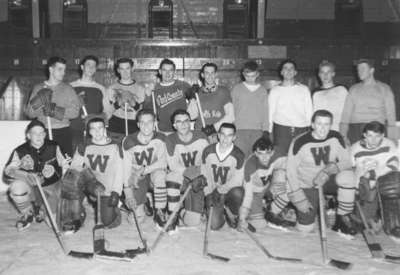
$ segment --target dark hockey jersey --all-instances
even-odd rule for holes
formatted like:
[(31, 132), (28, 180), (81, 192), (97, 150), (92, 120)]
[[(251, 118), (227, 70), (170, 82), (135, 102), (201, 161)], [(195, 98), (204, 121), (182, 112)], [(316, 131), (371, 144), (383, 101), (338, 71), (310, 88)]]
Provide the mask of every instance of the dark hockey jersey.
[(205, 196), (209, 194), (217, 187), (218, 192), (222, 194), (226, 194), (231, 188), (238, 186), (242, 186), (243, 182), (243, 176), (244, 154), (238, 147), (234, 146), (231, 152), (223, 159), (219, 159), (216, 146), (220, 143), (215, 143), (217, 144), (212, 144), (205, 148), (203, 152), (202, 157), (201, 173), (206, 177), (207, 181), (207, 185), (204, 189)]

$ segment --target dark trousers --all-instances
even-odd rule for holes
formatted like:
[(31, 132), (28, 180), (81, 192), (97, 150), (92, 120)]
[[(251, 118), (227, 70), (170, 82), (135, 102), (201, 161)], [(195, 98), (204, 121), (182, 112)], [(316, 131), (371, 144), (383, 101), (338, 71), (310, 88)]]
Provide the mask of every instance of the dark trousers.
[(73, 156), (72, 139), (72, 132), (70, 128), (71, 127), (64, 127), (66, 128), (52, 129), (53, 136), (53, 140), (57, 142), (60, 147), (61, 150), (64, 155), (67, 154), (71, 157)]
[(273, 140), (275, 144), (275, 146), (284, 152), (287, 153), (289, 149), (290, 145), (290, 144), (295, 137), (299, 135), (308, 131), (310, 127), (291, 127), (278, 124), (274, 123), (273, 126)]

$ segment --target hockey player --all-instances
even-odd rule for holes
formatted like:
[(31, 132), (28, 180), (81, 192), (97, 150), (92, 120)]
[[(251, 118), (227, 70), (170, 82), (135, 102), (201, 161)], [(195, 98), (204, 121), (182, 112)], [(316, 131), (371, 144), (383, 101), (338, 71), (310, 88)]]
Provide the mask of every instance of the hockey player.
[[(59, 57), (52, 57), (47, 60), (46, 71), (48, 79), (42, 83), (35, 85), (32, 91), (28, 104), (25, 109), (27, 116), (31, 118), (36, 118), (49, 128), (51, 126), (54, 140), (58, 143), (62, 151), (70, 156), (73, 154), (72, 145), (72, 133), (70, 127), (70, 120), (78, 117), (81, 106), (80, 100), (74, 90), (70, 85), (63, 82), (66, 68), (66, 60)], [(47, 117), (50, 117), (50, 124), (48, 126)]]
[(27, 142), (19, 146), (15, 149), (6, 165), (4, 172), (6, 178), (9, 185), (9, 196), (20, 214), (20, 217), (16, 224), (17, 230), (21, 231), (29, 227), (34, 220), (40, 223), (43, 219), (42, 200), (40, 196), (39, 190), (35, 187), (36, 183), (29, 180), (26, 174), (31, 173), (38, 175), (54, 215), (57, 213), (57, 206), (59, 201), (60, 195), (59, 181), (62, 177), (63, 167), (69, 166), (56, 142), (46, 139), (46, 129), (43, 123), (34, 119), (33, 121), (28, 124), (26, 131)]
[[(188, 110), (191, 115), (191, 119), (195, 119), (197, 113), (197, 109), (193, 94), (191, 92), (190, 86), (188, 83), (175, 79), (176, 65), (171, 59), (163, 59), (160, 64), (159, 69), (159, 74), (161, 82), (155, 84), (154, 91), (156, 110), (152, 110), (157, 114), (157, 119), (159, 120), (158, 125), (159, 130), (167, 134), (173, 133), (173, 129), (170, 120), (171, 116), (175, 110), (180, 109)], [(149, 109), (153, 109), (151, 89), (145, 90), (148, 92), (144, 108)]]
[(146, 194), (150, 187), (150, 181), (154, 189), (154, 205), (155, 209), (154, 216), (154, 220), (158, 226), (163, 227), (166, 221), (165, 209), (167, 204), (166, 179), (166, 166), (167, 168), (165, 137), (163, 134), (155, 132), (155, 117), (153, 112), (147, 109), (143, 109), (138, 112), (137, 116), (139, 131), (126, 137), (123, 141), (124, 163), (124, 184), (125, 204), (130, 209), (135, 209), (139, 206), (142, 210), (146, 199)]
[(234, 110), (230, 92), (226, 87), (217, 84), (217, 65), (213, 63), (205, 63), (202, 67), (200, 73), (200, 77), (202, 84), (202, 86), (198, 95), (202, 109), (206, 126), (203, 128), (199, 117), (196, 121), (195, 128), (196, 129), (204, 128), (202, 130), (208, 137), (212, 135), (216, 137), (217, 133), (216, 129), (219, 129), (220, 125), (225, 122), (230, 123), (234, 123)]
[(233, 144), (236, 138), (236, 128), (234, 124), (224, 123), (220, 127), (218, 134), (219, 142), (208, 146), (204, 150), (202, 156), (201, 174), (205, 176), (207, 181), (207, 185), (204, 189), (204, 193), (206, 197), (206, 207), (208, 211), (212, 206), (214, 210), (212, 218), (210, 216), (211, 225), (211, 229), (216, 230), (221, 229), (225, 222), (224, 213), (225, 211), (228, 218), (227, 220), (230, 226), (237, 227), (237, 218), (244, 193), (243, 186), (243, 175), (244, 153), (237, 147)]
[(354, 85), (350, 88), (349, 93), (346, 99), (343, 111), (340, 127), (340, 131), (343, 136), (347, 137), (352, 144), (359, 140), (362, 136), (362, 130), (365, 124), (371, 121), (378, 121), (387, 125), (387, 136), (392, 139), (397, 139), (397, 132), (395, 124), (396, 118), (396, 114), (394, 96), (390, 86), (375, 79), (374, 75), (375, 69), (373, 61), (366, 59), (360, 59), (357, 63), (357, 70), (358, 76), (361, 82)]
[(102, 114), (104, 110), (104, 106), (108, 104), (105, 94), (105, 87), (94, 80), (94, 76), (96, 72), (99, 61), (96, 56), (88, 55), (82, 59), (79, 65), (79, 70), (80, 78), (70, 83), (79, 97), (81, 101), (82, 106), (79, 118), (71, 120), (71, 127), (73, 135), (73, 146), (74, 152), (78, 144), (84, 143), (83, 142), (85, 126), (84, 119), (89, 119), (85, 116), (92, 115), (97, 115)]
[(342, 85), (335, 85), (334, 81), (335, 71), (335, 65), (329, 61), (323, 60), (319, 65), (318, 75), (321, 82), (321, 86), (314, 92), (313, 97), (313, 103), (314, 111), (318, 110), (323, 109), (330, 111), (333, 115), (332, 130), (339, 131), (339, 126), (341, 118), (345, 100), (348, 93), (346, 88)]
[(235, 125), (237, 126), (237, 138), (236, 145), (242, 150), (246, 157), (250, 155), (252, 151), (252, 146), (257, 139), (262, 136), (269, 137), (269, 129), (268, 94), (266, 90), (257, 80), (259, 76), (258, 66), (256, 62), (250, 61), (245, 63), (242, 74), (244, 81), (234, 86), (232, 90), (232, 100), (234, 108)]
[[(63, 231), (71, 231), (76, 232), (82, 226), (85, 216), (82, 207), (76, 207), (78, 200), (82, 200), (83, 191), (93, 199), (97, 198), (99, 192), (101, 195), (101, 215), (102, 223), (108, 228), (113, 228), (119, 226), (121, 222), (121, 214), (118, 207), (119, 197), (122, 191), (122, 183), (123, 175), (122, 151), (119, 145), (106, 135), (105, 120), (100, 117), (95, 117), (88, 120), (87, 127), (88, 138), (83, 144), (79, 145), (75, 153), (71, 164), (71, 168), (81, 173), (78, 177), (68, 176), (72, 171), (68, 170), (63, 180), (62, 192), (61, 223)], [(78, 187), (73, 188), (74, 185)]]
[(282, 83), (272, 88), (269, 95), (269, 117), (270, 121), (269, 125), (273, 135), (273, 140), (277, 148), (278, 148), (284, 152), (287, 152), (292, 139), (298, 135), (305, 132), (309, 129), (313, 109), (312, 105), (311, 94), (308, 87), (296, 81), (297, 69), (297, 64), (292, 60), (289, 59), (282, 62), (280, 68), (280, 74), (282, 78)]
[[(381, 194), (383, 202), (387, 203), (383, 198), (391, 195), (389, 191), (395, 191), (400, 182), (386, 181), (391, 176), (381, 177), (393, 171), (398, 171), (399, 165), (399, 161), (397, 149), (394, 143), (389, 139), (384, 137), (385, 127), (382, 123), (375, 121), (366, 124), (363, 130), (363, 139), (352, 145), (351, 150), (352, 159), (359, 191), (359, 196), (360, 204), (367, 219), (367, 221), (376, 231), (380, 231), (380, 225), (377, 221), (378, 200), (377, 195), (377, 180), (380, 184), (379, 189), (385, 191)], [(382, 209), (385, 218), (385, 211), (391, 211), (394, 209)], [(388, 216), (384, 221), (391, 222), (392, 218)], [(392, 234), (391, 229), (386, 233)]]
[[(287, 194), (286, 163), (286, 157), (284, 153), (275, 150), (271, 140), (267, 138), (260, 138), (253, 144), (253, 153), (246, 161), (244, 168), (244, 198), (239, 213), (239, 230), (246, 228), (248, 222), (258, 229), (265, 227), (267, 225), (266, 220), (276, 225), (286, 227), (295, 225), (294, 223), (286, 220), (280, 215), (283, 209), (288, 205), (289, 201)], [(265, 214), (263, 199), (271, 194), (274, 199), (269, 205)]]
[(347, 234), (355, 235), (357, 232), (349, 214), (353, 211), (355, 192), (355, 182), (354, 175), (351, 169), (351, 159), (342, 137), (338, 132), (330, 130), (331, 128), (333, 116), (329, 111), (323, 110), (317, 110), (312, 117), (312, 131), (303, 134), (294, 139), (290, 147), (287, 163), (287, 172), (289, 191), (288, 196), (297, 209), (297, 228), (301, 231), (309, 232), (313, 230), (316, 213), (318, 213), (318, 194), (317, 187), (322, 185), (326, 193), (335, 193), (337, 189), (338, 208), (335, 224), (332, 229)]
[[(192, 180), (200, 181), (204, 180), (204, 176), (200, 176), (201, 157), (204, 149), (208, 144), (207, 138), (201, 131), (190, 131), (190, 114), (186, 111), (181, 109), (174, 112), (171, 119), (176, 132), (166, 137), (166, 142), (168, 154), (167, 160), (169, 169), (166, 179), (168, 206), (169, 211), (173, 211), (180, 198), (180, 192), (187, 188), (187, 184)], [(185, 207), (185, 211), (182, 216), (184, 224), (188, 226), (193, 226), (197, 225), (201, 222), (200, 218), (204, 208), (204, 194), (202, 190), (198, 192), (191, 191), (184, 203)]]
[(138, 131), (136, 117), (137, 113), (142, 107), (145, 97), (145, 89), (133, 79), (133, 72), (134, 62), (129, 58), (121, 58), (116, 61), (115, 68), (115, 73), (118, 77), (118, 81), (107, 88), (106, 95), (108, 103), (105, 106), (105, 112), (109, 120), (108, 125), (109, 136), (119, 142), (122, 140), (125, 135), (125, 106), (127, 106), (127, 110), (128, 130), (130, 134)]

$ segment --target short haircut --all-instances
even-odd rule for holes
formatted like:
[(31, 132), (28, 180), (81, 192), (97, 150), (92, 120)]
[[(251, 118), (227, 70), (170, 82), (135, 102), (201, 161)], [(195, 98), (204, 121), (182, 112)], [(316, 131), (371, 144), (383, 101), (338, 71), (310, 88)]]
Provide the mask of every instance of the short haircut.
[(224, 128), (232, 129), (234, 132), (235, 134), (236, 132), (236, 126), (232, 123), (222, 123), (220, 127), (219, 128), (218, 132), (221, 132), (221, 129)]
[(242, 70), (243, 73), (254, 72), (258, 71), (258, 64), (254, 61), (249, 61), (245, 63)]
[(175, 122), (175, 117), (179, 115), (185, 115), (189, 117), (190, 120), (190, 115), (186, 110), (182, 109), (178, 109), (176, 110), (175, 110), (171, 116), (171, 118), (170, 119), (172, 124), (176, 123)]
[(115, 74), (118, 78), (119, 79), (121, 79), (121, 76), (119, 72), (118, 71), (119, 65), (123, 63), (129, 63), (132, 68), (134, 65), (134, 63), (132, 59), (128, 58), (119, 58), (116, 62), (114, 66), (114, 70)]
[(271, 140), (268, 138), (260, 137), (262, 138), (257, 139), (253, 145), (252, 149), (253, 151), (254, 152), (258, 150), (263, 151), (272, 151), (274, 148), (274, 146)]
[(386, 130), (385, 127), (385, 125), (377, 121), (373, 121), (366, 124), (363, 129), (363, 134), (365, 134), (369, 131), (371, 131), (375, 133), (384, 134)]
[(336, 66), (334, 65), (335, 64), (327, 60), (322, 60), (318, 67), (319, 71), (322, 67), (330, 67), (332, 71), (335, 71), (336, 70)]
[(317, 117), (329, 117), (333, 122), (333, 114), (329, 111), (324, 109), (320, 109), (320, 110), (315, 111), (313, 115), (312, 116), (311, 122), (312, 121), (314, 123)]
[(57, 62), (58, 63), (66, 65), (67, 62), (66, 61), (64, 58), (58, 56), (55, 56), (51, 57), (47, 60), (45, 74), (46, 72), (46, 76), (48, 79), (50, 75), (49, 68), (55, 66)]
[(217, 72), (218, 68), (216, 64), (211, 62), (208, 62), (204, 64), (201, 69), (199, 73), (199, 78), (203, 85), (204, 85), (205, 80), (204, 77), (200, 74), (204, 73), (204, 71), (206, 67), (210, 67), (214, 68), (214, 71)]
[(164, 59), (160, 62), (159, 69), (162, 69), (163, 65), (172, 65), (174, 70), (176, 69), (176, 67), (175, 63), (171, 60), (167, 58)]
[(155, 116), (152, 110), (150, 109), (143, 109), (141, 110), (137, 113), (136, 118), (137, 122), (139, 122), (142, 116), (146, 115), (150, 115), (154, 118), (152, 119), (155, 119)]
[(25, 134), (27, 133), (33, 128), (37, 126), (42, 127), (45, 131), (46, 129), (46, 128), (44, 124), (38, 120), (36, 119), (32, 120), (27, 126), (26, 129)]
[(279, 74), (282, 71), (283, 67), (287, 64), (291, 64), (293, 65), (295, 70), (297, 70), (297, 63), (292, 59), (286, 59), (282, 61), (279, 66)]
[(370, 68), (375, 68), (375, 64), (374, 60), (365, 58), (362, 58), (356, 61), (356, 66), (360, 65), (358, 64), (363, 64), (363, 63), (367, 64)]
[(81, 66), (84, 66), (87, 61), (91, 60), (95, 62), (97, 67), (98, 63), (99, 65), (99, 60), (96, 56), (92, 55), (88, 55), (84, 57), (81, 61), (78, 68), (79, 75), (82, 76), (83, 72), (81, 68)]
[(103, 126), (105, 126), (105, 122), (104, 118), (100, 117), (94, 117), (90, 119), (89, 119), (87, 123), (86, 124), (86, 134), (91, 137), (90, 132), (90, 128), (91, 124), (96, 123), (103, 123)]

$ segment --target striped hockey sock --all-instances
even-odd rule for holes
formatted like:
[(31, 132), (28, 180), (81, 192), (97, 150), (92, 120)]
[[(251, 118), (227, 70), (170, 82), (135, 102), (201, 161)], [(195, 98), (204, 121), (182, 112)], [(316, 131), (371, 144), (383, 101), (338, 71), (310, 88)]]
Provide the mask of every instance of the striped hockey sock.
[(355, 192), (355, 188), (347, 188), (340, 186), (338, 189), (338, 197), (337, 195), (338, 201), (338, 207), (337, 214), (340, 215), (344, 215), (348, 214), (352, 212), (354, 207)]
[(181, 184), (180, 184), (176, 182), (168, 181), (166, 182), (167, 190), (167, 191), (168, 211), (173, 211), (180, 199), (180, 192)]

